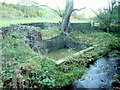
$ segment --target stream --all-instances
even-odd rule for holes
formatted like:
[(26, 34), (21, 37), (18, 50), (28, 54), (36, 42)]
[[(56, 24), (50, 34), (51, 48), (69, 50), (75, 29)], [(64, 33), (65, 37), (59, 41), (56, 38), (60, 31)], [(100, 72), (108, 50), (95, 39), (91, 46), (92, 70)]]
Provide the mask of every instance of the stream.
[(97, 89), (100, 88), (98, 89), (102, 88), (100, 89), (104, 88), (105, 89), (112, 88), (113, 85), (111, 85), (115, 82), (114, 77), (115, 73), (116, 74), (120, 75), (120, 69), (117, 67), (120, 66), (120, 61), (117, 59), (120, 58), (120, 55), (116, 55), (118, 56), (106, 56), (101, 58), (97, 60), (91, 65), (90, 66), (87, 70), (85, 74), (78, 80), (75, 81), (70, 85), (65, 86), (58, 89), (59, 90), (77, 90), (86, 89), (84, 88), (89, 89)]
[(76, 89), (78, 90), (78, 88), (112, 88), (112, 84), (114, 81), (113, 79), (115, 74), (119, 74), (120, 76), (120, 69), (118, 69), (118, 66), (120, 66), (120, 61), (117, 60), (118, 57), (120, 57), (120, 55), (116, 56), (106, 56), (99, 59), (93, 63), (94, 64), (90, 66), (87, 71), (86, 74), (85, 74), (80, 78), (82, 79), (77, 80), (74, 82), (73, 83), (73, 89), (76, 90)]

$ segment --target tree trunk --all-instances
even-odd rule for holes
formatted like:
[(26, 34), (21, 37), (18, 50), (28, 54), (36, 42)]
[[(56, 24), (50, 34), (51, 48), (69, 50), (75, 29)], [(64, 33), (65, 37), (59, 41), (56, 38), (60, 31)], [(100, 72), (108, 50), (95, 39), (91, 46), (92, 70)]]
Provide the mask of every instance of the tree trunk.
[(66, 33), (66, 29), (67, 30), (70, 18), (71, 15), (73, 11), (73, 0), (66, 0), (66, 6), (64, 16), (62, 20), (62, 23), (61, 27), (64, 33), (65, 31)]
[(58, 11), (49, 7), (50, 6), (44, 5), (40, 5), (46, 7), (52, 10), (56, 13), (61, 17), (63, 17), (62, 20), (61, 29), (62, 29), (64, 34), (66, 34), (66, 32), (68, 28), (70, 17), (72, 13), (73, 12), (77, 10), (78, 11), (79, 11), (85, 8), (86, 7), (79, 9), (73, 9), (74, 4), (74, 0), (65, 0), (66, 2), (65, 9), (64, 13), (58, 12), (61, 10)]

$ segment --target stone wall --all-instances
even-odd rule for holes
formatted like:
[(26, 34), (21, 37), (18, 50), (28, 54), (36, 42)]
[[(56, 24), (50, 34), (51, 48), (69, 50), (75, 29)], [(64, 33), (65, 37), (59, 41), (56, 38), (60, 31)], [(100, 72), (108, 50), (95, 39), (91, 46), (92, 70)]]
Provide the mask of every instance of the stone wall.
[[(58, 23), (26, 23), (21, 25), (26, 25), (31, 26), (40, 27), (42, 29), (49, 29), (59, 27), (61, 25)], [(91, 27), (91, 23), (71, 23), (69, 26), (68, 30), (89, 30)]]
[(38, 31), (40, 30), (36, 27), (30, 27), (30, 26), (15, 24), (17, 25), (14, 24), (9, 26), (3, 27), (0, 28), (0, 29), (4, 31), (4, 30), (8, 30), (12, 33), (15, 33), (25, 35), (29, 32), (33, 31), (32, 30)]
[(43, 22), (45, 23), (25, 23), (20, 25), (26, 25), (31, 26), (38, 27), (42, 29), (50, 29), (56, 27), (58, 27), (59, 24), (57, 23), (47, 23)]
[[(10, 33), (14, 33), (21, 34), (25, 36), (27, 40), (26, 43), (29, 44), (29, 45), (33, 50), (43, 54), (50, 53), (48, 52), (54, 51), (58, 49), (65, 48), (71, 48), (81, 50), (86, 48), (89, 46), (79, 43), (75, 42), (68, 36), (63, 35), (63, 34), (52, 38), (50, 39), (44, 40), (40, 40), (43, 38), (39, 37), (37, 39), (33, 38), (35, 39), (31, 38), (33, 39), (29, 38), (31, 39), (28, 38), (28, 34), (32, 34), (29, 36), (36, 37), (37, 28), (31, 28), (27, 26), (19, 25), (10, 25), (12, 26), (4, 27), (0, 28), (2, 31), (7, 30), (11, 31), (10, 32)], [(39, 34), (38, 32), (37, 34)]]
[(89, 30), (91, 27), (91, 23), (72, 23), (69, 25), (69, 29), (72, 30)]
[(80, 50), (84, 49), (90, 46), (88, 45), (87, 45), (73, 41), (70, 37), (66, 36), (66, 41), (65, 39), (66, 45), (66, 47), (69, 48)]
[(52, 51), (54, 51), (58, 49), (66, 48), (70, 48), (80, 50), (84, 49), (90, 46), (84, 44), (78, 43), (73, 41), (70, 37), (62, 35), (60, 35), (55, 37), (54, 37), (50, 39), (45, 40), (37, 41), (33, 43), (33, 47), (31, 48), (35, 49), (33, 50), (39, 52), (43, 54), (46, 54)]
[[(31, 27), (33, 28), (23, 25), (12, 25), (5, 27), (1, 27), (0, 30), (2, 31), (2, 35), (5, 36), (9, 35), (4, 33), (10, 33), (15, 34), (13, 33), (18, 34), (22, 34), (25, 38), (26, 36), (26, 41), (27, 39), (26, 43), (29, 44), (30, 47), (36, 51), (41, 53), (44, 54), (49, 52), (54, 51), (61, 48), (64, 48), (65, 44), (63, 37), (63, 35), (61, 35), (51, 38), (52, 39), (42, 40), (43, 39), (39, 36), (38, 38), (38, 35), (37, 34), (39, 34), (40, 34), (37, 30), (37, 28), (33, 27), (35, 28)], [(36, 31), (37, 33), (36, 35)]]
[(64, 40), (63, 35), (59, 35), (59, 36), (54, 37), (50, 39), (44, 40), (38, 41), (40, 42), (35, 42), (33, 48), (34, 50), (43, 54), (50, 53), (48, 52), (54, 51), (58, 49), (64, 48), (65, 47), (65, 43)]

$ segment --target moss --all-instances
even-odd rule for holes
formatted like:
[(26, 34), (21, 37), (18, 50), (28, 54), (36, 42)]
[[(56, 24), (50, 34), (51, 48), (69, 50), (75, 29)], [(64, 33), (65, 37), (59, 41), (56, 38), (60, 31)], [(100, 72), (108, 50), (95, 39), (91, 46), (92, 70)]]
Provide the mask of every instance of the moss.
[(41, 34), (42, 34), (42, 38), (43, 40), (48, 39), (49, 39), (58, 35), (60, 35), (61, 31), (57, 31), (59, 30), (57, 29), (52, 28), (51, 30), (44, 29), (40, 30)]
[(68, 49), (69, 48), (65, 48), (63, 49), (59, 49), (55, 51), (49, 53), (45, 55), (47, 57), (52, 59), (57, 60), (61, 59), (69, 55), (76, 53), (78, 50)]

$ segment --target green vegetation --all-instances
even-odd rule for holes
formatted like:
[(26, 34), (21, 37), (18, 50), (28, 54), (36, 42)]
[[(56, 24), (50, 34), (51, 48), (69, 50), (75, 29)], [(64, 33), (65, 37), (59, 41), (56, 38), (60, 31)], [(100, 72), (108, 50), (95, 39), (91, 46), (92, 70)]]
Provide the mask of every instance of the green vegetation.
[(65, 49), (60, 49), (49, 53), (45, 55), (45, 56), (55, 60), (58, 60), (72, 54), (76, 53), (78, 50), (69, 49), (67, 48), (63, 48)]
[[(59, 66), (61, 70), (62, 71), (68, 73), (66, 74), (70, 74), (74, 72), (73, 70), (77, 71), (77, 73), (75, 73), (70, 77), (78, 78), (76, 77), (81, 77), (78, 75), (81, 75), (84, 71), (86, 67), (89, 63), (90, 62), (95, 60), (105, 55), (110, 51), (114, 49), (118, 49), (120, 46), (120, 39), (112, 35), (107, 33), (103, 33), (93, 32), (92, 33), (88, 32), (80, 33), (82, 32), (73, 32), (75, 33), (71, 33), (71, 37), (74, 41), (86, 44), (92, 45), (96, 45), (98, 46), (94, 49), (83, 54), (80, 54), (79, 58), (75, 58), (69, 61), (64, 62), (64, 63)], [(83, 71), (79, 69), (83, 68)], [(69, 79), (68, 81), (70, 81)]]
[[(106, 8), (98, 9), (98, 10), (96, 13), (93, 9), (93, 11), (96, 15), (95, 20), (98, 20), (96, 21), (100, 23), (100, 26), (103, 30), (104, 28), (104, 31), (108, 32), (112, 32), (116, 30), (119, 31), (120, 29), (119, 24), (119, 19), (118, 21), (119, 17), (120, 11), (119, 13), (120, 6), (119, 6), (117, 1), (113, 0), (115, 1), (110, 1), (108, 2), (108, 6)], [(99, 13), (100, 14), (97, 13), (98, 11)], [(119, 29), (117, 29), (118, 27)]]
[(0, 17), (5, 18), (28, 18), (43, 17), (48, 17), (48, 16), (52, 18), (55, 17), (57, 17), (56, 14), (55, 14), (51, 11), (45, 8), (41, 8), (37, 6), (34, 5), (30, 6), (22, 5), (18, 4), (14, 4), (0, 3), (0, 8), (1, 6), (0, 11), (1, 14), (2, 12), (2, 16)]
[[(101, 57), (102, 57), (107, 54), (111, 55), (116, 55), (116, 52), (118, 53), (118, 51), (116, 51), (111, 53), (108, 53), (113, 50), (120, 49), (120, 38), (117, 37), (112, 34), (104, 32), (82, 31), (74, 31), (76, 32), (71, 32), (69, 35), (73, 41), (77, 42), (91, 46), (98, 45), (95, 48), (79, 55), (79, 57), (75, 58), (75, 57), (70, 59), (69, 61), (66, 61), (59, 65), (56, 65), (54, 61), (60, 59), (77, 52), (77, 50), (67, 49), (63, 49), (55, 51), (45, 55), (42, 55), (36, 52), (35, 52), (25, 43), (26, 39), (23, 35), (19, 34), (5, 33), (9, 36), (3, 36), (5, 37), (0, 36), (0, 45), (2, 48), (1, 52), (2, 50), (2, 57), (0, 63), (2, 63), (2, 70), (0, 65), (0, 88), (15, 88), (18, 86), (21, 88), (34, 88), (47, 89), (51, 88), (55, 89), (62, 86), (70, 84), (74, 81), (80, 78), (86, 71), (88, 65), (92, 62)], [(37, 6), (31, 5), (33, 6), (26, 6), (24, 5), (0, 3), (0, 13), (2, 13), (1, 17), (0, 26), (7, 26), (11, 24), (29, 23), (36, 22), (53, 22), (57, 23), (62, 19), (58, 17), (58, 15), (54, 13), (50, 10), (46, 8), (41, 8)], [(115, 19), (111, 22), (110, 29), (112, 31), (119, 31), (118, 27), (119, 27), (118, 23), (116, 22), (117, 16), (118, 6), (117, 6), (113, 8), (114, 10), (113, 16), (109, 15), (109, 18), (105, 19), (103, 19), (104, 23), (97, 22), (95, 26), (100, 26), (100, 28), (104, 28), (108, 27), (107, 22), (110, 22), (107, 20), (112, 18)], [(53, 28), (50, 30), (39, 30), (41, 31), (43, 40), (52, 38), (60, 34), (59, 28)], [(71, 18), (75, 20), (75, 16), (77, 20), (85, 19), (84, 14), (78, 15), (74, 12)], [(103, 12), (98, 15), (103, 18), (109, 14), (108, 12)], [(75, 23), (78, 22), (80, 23), (87, 22), (89, 21), (81, 21), (72, 20), (70, 21)], [(116, 74), (113, 78), (117, 79), (117, 83), (120, 83), (118, 79), (120, 76)], [(96, 18), (99, 19), (100, 21), (100, 18)]]
[(48, 39), (49, 39), (58, 35), (60, 35), (61, 31), (58, 31), (58, 28), (53, 28), (49, 30), (45, 29), (40, 30), (41, 34), (42, 34), (42, 38), (43, 40)]
[(28, 18), (24, 19), (23, 18), (21, 19), (4, 19), (0, 21), (0, 26), (9, 26), (11, 24), (20, 24), (27, 23), (31, 23), (44, 22), (51, 22), (56, 23), (60, 20), (58, 19), (54, 19), (50, 20), (52, 19), (39, 18), (30, 18), (26, 19)]
[(120, 43), (120, 39), (116, 37), (111, 34), (103, 32), (102, 33), (100, 32), (86, 32), (88, 33), (86, 34), (84, 34), (84, 33), (87, 33), (85, 32), (83, 33), (83, 32), (81, 33), (82, 32), (73, 32), (75, 33), (71, 33), (71, 35), (70, 35), (72, 39), (76, 41), (76, 42), (80, 42), (84, 44), (88, 44), (92, 46), (95, 45), (97, 45), (97, 47), (93, 50), (92, 51), (85, 54), (85, 56), (90, 54), (91, 55), (87, 57), (91, 59), (89, 60), (98, 59), (96, 58), (101, 57), (101, 55), (104, 55), (111, 50), (116, 49), (116, 48), (119, 49)]
[(14, 4), (0, 3), (0, 13), (2, 13), (0, 16), (1, 21), (0, 22), (0, 26), (7, 26), (11, 24), (27, 23), (38, 22), (59, 22), (60, 20), (61, 19), (57, 16), (58, 15), (54, 13), (50, 10), (45, 8), (41, 8), (37, 6), (33, 5), (31, 6), (27, 6), (18, 4)]
[[(62, 64), (58, 66), (56, 66), (54, 62), (50, 59), (55, 53), (48, 58), (33, 51), (30, 48), (24, 41), (25, 41), (25, 38), (21, 35), (13, 34), (15, 35), (6, 36), (3, 41), (2, 37), (1, 39), (0, 37), (1, 45), (3, 48), (3, 52), (2, 54), (4, 58), (2, 61), (3, 63), (3, 70), (0, 71), (1, 75), (0, 77), (2, 80), (0, 87), (5, 87), (9, 88), (16, 85), (17, 81), (21, 87), (22, 87), (24, 83), (28, 83), (29, 81), (29, 85), (25, 84), (26, 87), (43, 88), (45, 89), (55, 87), (62, 86), (70, 84), (75, 80), (78, 79), (85, 73), (86, 67), (89, 63), (91, 61), (93, 61), (101, 57), (106, 54), (113, 49), (119, 48), (120, 46), (120, 39), (110, 34), (106, 33), (102, 33), (92, 32), (93, 33), (87, 32), (82, 33), (80, 32), (74, 32), (70, 34), (71, 38), (77, 42), (83, 43), (91, 45), (99, 45), (95, 49), (87, 52), (79, 56), (79, 58), (75, 58)], [(75, 52), (71, 52), (69, 53), (73, 53)], [(58, 54), (57, 52), (56, 55), (58, 55)], [(65, 57), (67, 54), (66, 52), (66, 54)], [(61, 55), (59, 54), (61, 56), (63, 55)]]
[[(10, 35), (3, 40), (2, 38), (1, 41), (1, 45), (3, 48), (3, 54), (2, 52), (3, 57), (4, 57), (2, 61), (5, 64), (3, 64), (0, 78), (1, 78), (3, 82), (2, 82), (0, 87), (2, 88), (4, 86), (6, 88), (11, 88), (9, 87), (13, 86), (18, 83), (20, 84), (22, 82), (28, 81), (30, 86), (28, 87), (34, 87), (43, 88), (47, 85), (46, 89), (48, 86), (49, 88), (54, 86), (54, 78), (53, 80), (55, 74), (55, 66), (52, 61), (48, 60), (44, 57), (41, 56), (37, 53), (36, 53), (30, 49), (28, 45), (25, 44), (24, 39), (22, 36), (16, 35)], [(53, 77), (49, 76), (50, 75), (53, 75)], [(51, 72), (51, 74), (50, 73), (48, 74), (48, 72)], [(54, 71), (52, 71), (53, 69)]]
[[(80, 32), (82, 31), (74, 31), (76, 32), (71, 32), (70, 35), (72, 39), (78, 42), (85, 43), (83, 44), (95, 45), (99, 44), (100, 46), (102, 44), (111, 42), (111, 43), (113, 42), (109, 41), (110, 39), (114, 41), (114, 38), (116, 41), (117, 37), (116, 37), (111, 34), (104, 32), (98, 32), (86, 31)], [(102, 43), (102, 41), (104, 41), (105, 39), (106, 41)]]
[[(71, 32), (69, 35), (73, 41), (85, 44), (92, 46), (96, 45), (98, 46), (94, 48), (96, 49), (91, 50), (79, 55), (79, 57), (75, 58), (75, 57), (68, 61), (61, 63), (63, 64), (57, 65), (55, 64), (54, 60), (56, 60), (60, 59), (77, 52), (77, 50), (67, 49), (63, 49), (52, 52), (45, 55), (44, 56), (38, 53), (33, 51), (25, 42), (25, 40), (26, 40), (24, 36), (19, 34), (11, 34), (7, 36), (4, 36), (4, 38), (0, 37), (0, 44), (2, 48), (2, 55), (3, 57), (1, 62), (3, 63), (2, 67), (2, 71), (0, 68), (0, 88), (14, 88), (18, 85), (23, 88), (38, 88), (42, 89), (55, 88), (66, 85), (70, 84), (74, 81), (80, 78), (85, 72), (89, 63), (94, 61), (99, 58), (109, 53), (110, 55), (117, 55), (116, 54), (116, 52), (111, 54), (108, 52), (116, 49), (120, 49), (120, 39), (117, 37), (111, 34), (103, 32), (81, 31), (83, 32), (77, 31), (74, 32)], [(60, 18), (55, 14), (51, 11), (45, 8), (40, 8), (36, 6), (31, 6), (17, 5), (2, 3), (0, 6), (2, 9), (0, 7), (0, 13), (2, 13), (0, 24), (0, 26), (7, 26), (11, 24), (25, 23), (40, 22), (54, 22), (56, 23), (60, 21)], [(57, 28), (53, 28), (50, 30), (39, 30), (41, 31), (43, 40), (51, 38), (56, 36), (60, 34), (62, 32), (57, 30), (59, 29)], [(77, 14), (72, 14), (78, 19), (80, 18)], [(118, 75), (114, 75), (115, 80), (116, 79), (120, 78), (119, 77)], [(76, 22), (78, 21), (72, 20), (70, 21), (72, 22)], [(115, 23), (111, 27), (116, 28), (113, 26), (116, 26)], [(102, 23), (100, 23), (101, 27), (103, 27), (106, 25), (102, 26)], [(103, 13), (101, 15), (105, 16), (103, 14)], [(119, 79), (118, 82), (119, 84)]]
[[(14, 4), (0, 3), (0, 13), (2, 13), (0, 17), (1, 21), (0, 19), (0, 26), (7, 26), (11, 24), (16, 24), (25, 23), (40, 22), (52, 22), (57, 23), (62, 20), (61, 19), (56, 13), (55, 13), (51, 10), (48, 9), (44, 7), (39, 7), (34, 5), (30, 6), (27, 6), (18, 4)], [(80, 21), (78, 20), (82, 20), (82, 19), (73, 14), (72, 17), (75, 17), (73, 18), (72, 18), (71, 22), (78, 23), (89, 22), (87, 21)], [(76, 20), (75, 16), (76, 17), (78, 18)]]
[[(9, 26), (11, 24), (19, 24), (28, 23), (32, 23), (43, 22), (41, 23), (45, 22), (54, 23), (58, 23), (60, 20), (60, 18), (55, 18), (57, 19), (53, 18), (52, 19), (50, 18), (46, 18), (48, 19), (41, 17), (43, 18), (26, 18), (12, 19), (1, 19), (0, 24), (0, 26)], [(89, 21), (83, 21), (71, 20), (71, 23), (89, 23)]]
[[(116, 90), (120, 88), (120, 75), (119, 74), (115, 74), (114, 77), (113, 77), (115, 81), (113, 85), (114, 87), (112, 88)], [(119, 68), (120, 68), (120, 67), (119, 66)]]

